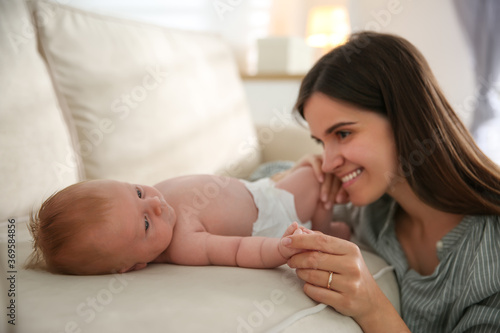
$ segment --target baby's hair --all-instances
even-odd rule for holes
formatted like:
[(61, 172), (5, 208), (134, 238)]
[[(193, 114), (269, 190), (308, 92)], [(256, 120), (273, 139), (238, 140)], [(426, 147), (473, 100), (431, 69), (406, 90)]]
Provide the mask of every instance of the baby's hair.
[(25, 267), (29, 269), (45, 269), (53, 273), (70, 274), (93, 274), (88, 267), (93, 260), (97, 261), (98, 251), (83, 245), (82, 233), (92, 227), (96, 227), (104, 222), (111, 205), (110, 199), (98, 190), (91, 190), (85, 185), (89, 182), (81, 182), (69, 186), (60, 191), (53, 194), (42, 204), (38, 212), (31, 214), (29, 226), (33, 239), (33, 251), (29, 258)]

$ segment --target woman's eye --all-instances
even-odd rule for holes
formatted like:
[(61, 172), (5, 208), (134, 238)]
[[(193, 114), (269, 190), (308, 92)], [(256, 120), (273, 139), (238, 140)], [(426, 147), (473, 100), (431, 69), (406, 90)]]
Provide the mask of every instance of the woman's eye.
[(142, 193), (140, 189), (136, 189), (137, 194), (139, 198), (142, 198)]
[(145, 221), (145, 230), (148, 230), (149, 226), (149, 223), (146, 217), (144, 221)]
[(312, 139), (314, 140), (316, 144), (318, 144), (322, 146), (324, 146), (323, 142), (321, 140), (314, 138)]
[(350, 135), (351, 133), (348, 131), (341, 131), (337, 132), (337, 135), (342, 139), (343, 139)]

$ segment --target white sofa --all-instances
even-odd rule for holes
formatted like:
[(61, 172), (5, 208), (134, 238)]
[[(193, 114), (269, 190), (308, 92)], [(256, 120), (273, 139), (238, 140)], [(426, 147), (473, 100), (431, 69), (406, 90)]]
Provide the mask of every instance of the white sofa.
[[(214, 173), (245, 177), (261, 163), (274, 160), (295, 160), (306, 152), (317, 151), (305, 130), (285, 125), (291, 114), (275, 114), (268, 125), (255, 130), (234, 60), (226, 43), (215, 35), (173, 30), (90, 13), (50, 2), (27, 2), (16, 0), (1, 0), (0, 5), (0, 184), (2, 190), (0, 204), (1, 290), (1, 332), (265, 332), (283, 322), (284, 332), (361, 332), (360, 328), (351, 318), (342, 316), (329, 307), (299, 319), (301, 311), (317, 305), (302, 292), (302, 285), (292, 270), (285, 266), (268, 270), (246, 269), (230, 267), (192, 267), (169, 265), (152, 265), (145, 270), (119, 275), (93, 276), (67, 276), (24, 270), (22, 265), (32, 249), (26, 223), (28, 214), (53, 192), (82, 179), (109, 178), (148, 184), (173, 176), (195, 173)], [(378, 278), (378, 283), (395, 306), (399, 307), (398, 287), (391, 272)], [(373, 254), (363, 253), (372, 274), (379, 271), (387, 265)]]

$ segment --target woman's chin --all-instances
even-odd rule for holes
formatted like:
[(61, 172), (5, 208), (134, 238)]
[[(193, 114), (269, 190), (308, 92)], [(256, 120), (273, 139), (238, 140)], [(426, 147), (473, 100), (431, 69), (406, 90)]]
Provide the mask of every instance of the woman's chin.
[(366, 206), (373, 203), (378, 200), (381, 196), (375, 197), (359, 196), (349, 194), (349, 200), (352, 205), (355, 206), (359, 207)]

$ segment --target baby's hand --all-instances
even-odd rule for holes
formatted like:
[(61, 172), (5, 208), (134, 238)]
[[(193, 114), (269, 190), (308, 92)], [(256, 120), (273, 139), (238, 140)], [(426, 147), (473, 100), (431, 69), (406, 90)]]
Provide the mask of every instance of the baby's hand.
[(293, 222), (287, 229), (283, 235), (282, 237), (285, 237), (293, 235), (305, 233), (307, 234), (314, 233), (313, 231), (302, 226), (299, 226), (297, 222)]
[[(293, 235), (314, 233), (313, 231), (306, 228), (302, 226), (299, 226), (297, 222), (293, 222), (287, 229), (283, 235), (282, 238)], [(283, 246), (280, 240), (278, 247), (278, 249), (283, 257), (287, 259), (296, 254), (300, 252), (301, 252), (301, 250), (297, 250), (292, 248)]]

